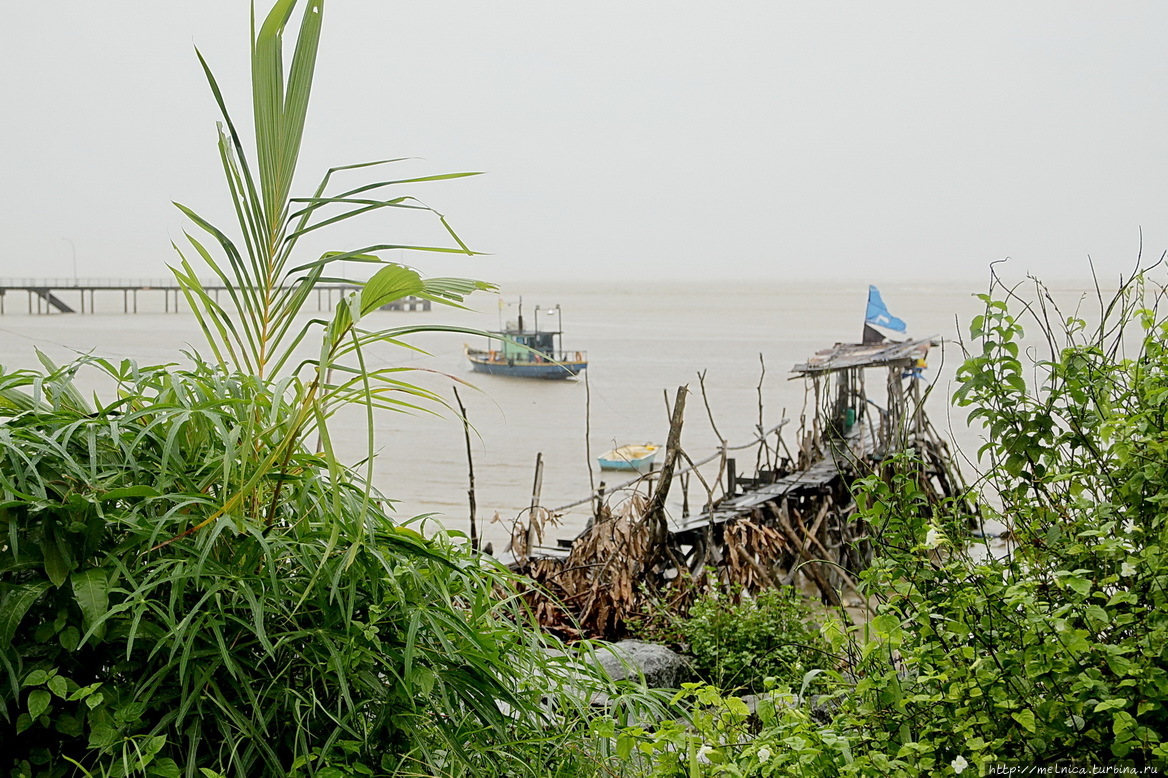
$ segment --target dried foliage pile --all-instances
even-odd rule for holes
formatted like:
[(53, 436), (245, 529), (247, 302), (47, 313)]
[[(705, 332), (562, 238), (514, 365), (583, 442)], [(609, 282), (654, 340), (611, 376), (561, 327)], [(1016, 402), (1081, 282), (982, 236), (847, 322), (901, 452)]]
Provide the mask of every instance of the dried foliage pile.
[(643, 594), (641, 583), (652, 572), (646, 568), (650, 555), (650, 532), (644, 515), (648, 502), (642, 494), (635, 494), (612, 509), (606, 505), (601, 507), (598, 518), (587, 531), (576, 540), (567, 558), (540, 557), (533, 560), (526, 571), (533, 584), (524, 595), (545, 628), (567, 637), (592, 636), (615, 638), (624, 634), (626, 621), (639, 610)]
[[(838, 588), (851, 581), (844, 573), (824, 564), (811, 536), (797, 543), (772, 518), (762, 511), (703, 531), (694, 546), (682, 546), (672, 535), (661, 548), (653, 547), (648, 497), (637, 493), (614, 506), (601, 506), (598, 519), (574, 542), (567, 558), (535, 557), (524, 570), (532, 583), (523, 594), (545, 628), (566, 638), (595, 637), (613, 640), (627, 636), (629, 624), (665, 603), (670, 611), (684, 615), (695, 598), (711, 590), (757, 592), (778, 586), (800, 582), (800, 574), (820, 589), (823, 601), (839, 605)], [(516, 531), (516, 548), (522, 548), (524, 531)], [(826, 522), (816, 524), (818, 531)]]

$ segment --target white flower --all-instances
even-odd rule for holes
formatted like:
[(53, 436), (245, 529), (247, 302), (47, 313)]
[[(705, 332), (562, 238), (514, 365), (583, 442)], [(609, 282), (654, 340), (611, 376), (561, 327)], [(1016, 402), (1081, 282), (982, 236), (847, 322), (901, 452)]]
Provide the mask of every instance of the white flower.
[(925, 547), (931, 549), (937, 548), (943, 542), (944, 537), (936, 527), (930, 527), (926, 535), (924, 543)]
[(951, 762), (951, 765), (957, 774), (961, 774), (969, 765), (968, 761), (963, 756), (959, 755)]
[(1133, 576), (1136, 572), (1135, 566), (1128, 562), (1124, 561), (1121, 566), (1120, 575), (1124, 577), (1128, 577)]
[(772, 751), (768, 747), (764, 746), (758, 750), (757, 755), (760, 763), (764, 764), (772, 757)]
[(697, 752), (697, 761), (704, 764), (709, 764), (710, 762), (708, 755), (715, 750), (715, 749), (707, 745), (702, 745)]

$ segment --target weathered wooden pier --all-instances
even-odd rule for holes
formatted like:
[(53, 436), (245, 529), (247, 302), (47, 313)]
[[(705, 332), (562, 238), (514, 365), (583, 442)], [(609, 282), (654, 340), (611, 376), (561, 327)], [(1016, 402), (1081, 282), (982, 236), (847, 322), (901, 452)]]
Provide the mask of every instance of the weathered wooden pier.
[[(174, 279), (0, 279), (0, 315), (5, 314), (5, 302), (10, 292), (27, 293), (27, 314), (47, 314), (96, 313), (96, 293), (121, 293), (121, 314), (139, 313), (139, 294), (157, 297), (161, 293), (164, 313), (179, 312), (183, 293)], [(332, 310), (336, 302), (349, 294), (359, 291), (360, 287), (346, 284), (322, 284), (314, 289), (318, 311)], [(405, 311), (430, 311), (431, 301), (410, 296), (383, 306), (382, 310)], [(227, 294), (230, 290), (220, 282), (208, 281), (202, 286), (218, 302), (221, 294)], [(115, 302), (112, 312), (117, 312)], [(76, 299), (76, 307), (71, 303)]]
[[(782, 445), (782, 424), (743, 447), (757, 447), (755, 474), (740, 477), (730, 447), (693, 464), (679, 446), (684, 393), (679, 389), (663, 469), (623, 486), (634, 491), (619, 503), (597, 494), (576, 504), (593, 503), (595, 512), (584, 533), (549, 546), (533, 545), (526, 527), (513, 545), (521, 569), (571, 607), (570, 616), (551, 601), (532, 596), (546, 625), (562, 629), (577, 623), (589, 634), (613, 637), (622, 634), (624, 619), (637, 613), (645, 589), (660, 592), (674, 588), (731, 584), (755, 591), (782, 583), (816, 588), (825, 604), (836, 606), (858, 598), (857, 577), (871, 562), (873, 551), (869, 527), (858, 515), (852, 492), (855, 479), (885, 471), (898, 454), (912, 452), (920, 487), (935, 500), (956, 495), (961, 486), (944, 441), (935, 433), (924, 412), (923, 370), (933, 339), (837, 345), (794, 367), (794, 377), (805, 380), (815, 411), (803, 419), (795, 449)], [(708, 492), (703, 508), (691, 514), (687, 493), (680, 517), (666, 517), (665, 499), (673, 479), (699, 478)], [(867, 373), (882, 373), (883, 398), (870, 397)], [(536, 523), (558, 512), (533, 509), (527, 523)], [(702, 478), (699, 467), (717, 461), (717, 476)]]

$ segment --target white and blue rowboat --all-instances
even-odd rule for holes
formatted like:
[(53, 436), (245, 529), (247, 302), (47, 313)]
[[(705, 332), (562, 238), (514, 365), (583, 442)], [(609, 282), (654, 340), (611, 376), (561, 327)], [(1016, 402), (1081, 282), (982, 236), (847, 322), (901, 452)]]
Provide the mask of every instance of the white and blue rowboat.
[(608, 470), (623, 470), (645, 472), (650, 470), (659, 447), (651, 444), (643, 445), (626, 445), (618, 447), (597, 458), (601, 469)]

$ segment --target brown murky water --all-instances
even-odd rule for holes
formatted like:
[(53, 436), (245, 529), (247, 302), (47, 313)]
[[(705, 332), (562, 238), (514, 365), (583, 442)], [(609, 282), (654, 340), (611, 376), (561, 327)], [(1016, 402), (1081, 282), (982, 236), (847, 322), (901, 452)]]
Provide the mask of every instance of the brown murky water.
[[(437, 308), (427, 313), (374, 313), (386, 326), (427, 322), (493, 329), (517, 314), (513, 304), (523, 295), (525, 318), (530, 325), (539, 304), (541, 327), (555, 325), (547, 310), (561, 305), (564, 348), (588, 352), (587, 381), (537, 381), (472, 374), (462, 355), (468, 336), (431, 333), (412, 340), (429, 354), (384, 348), (367, 355), (370, 366), (396, 365), (419, 369), (412, 377), (454, 402), (451, 375), (474, 385), (459, 389), (475, 431), (472, 441), (479, 520), (512, 521), (530, 502), (536, 454), (542, 453), (545, 464), (541, 504), (554, 508), (586, 496), (592, 482), (624, 480), (595, 466), (595, 457), (619, 443), (664, 443), (668, 425), (665, 396), (684, 383), (697, 392), (702, 370), (714, 421), (731, 446), (751, 439), (759, 422), (760, 378), (763, 425), (769, 428), (787, 416), (791, 442), (806, 400), (801, 382), (787, 380), (791, 367), (825, 346), (860, 337), (866, 301), (866, 283), (826, 286), (731, 283), (625, 286), (615, 279), (589, 287), (536, 284), (503, 288), (503, 299), (511, 305), (501, 311), (496, 295), (472, 297), (473, 312)], [(202, 349), (199, 330), (190, 314), (156, 312), (122, 315), (120, 293), (115, 298), (96, 297), (97, 314), (29, 316), (13, 304), (0, 320), (0, 361), (6, 368), (35, 366), (37, 347), (59, 361), (78, 351), (151, 363), (181, 360), (181, 348)], [(466, 446), (461, 422), (445, 414), (385, 414), (377, 418), (374, 481), (393, 500), (400, 518), (431, 514), (451, 529), (468, 529)], [(908, 322), (910, 336), (955, 339), (981, 307), (970, 288), (883, 285), (882, 294), (891, 311)], [(952, 376), (962, 354), (954, 343), (933, 351), (927, 376), (936, 387), (927, 405), (935, 424), (973, 456), (978, 436), (965, 427), (963, 413), (949, 408)], [(717, 439), (697, 394), (689, 402), (683, 445), (695, 461), (715, 451)], [(338, 417), (332, 437), (354, 463), (365, 455), (367, 435), (363, 413)], [(571, 537), (584, 525), (585, 509), (569, 511), (557, 536)], [(483, 528), (484, 538), (504, 548), (508, 530), (500, 522)], [(693, 502), (704, 499), (693, 481)], [(140, 311), (153, 304), (142, 297)]]

